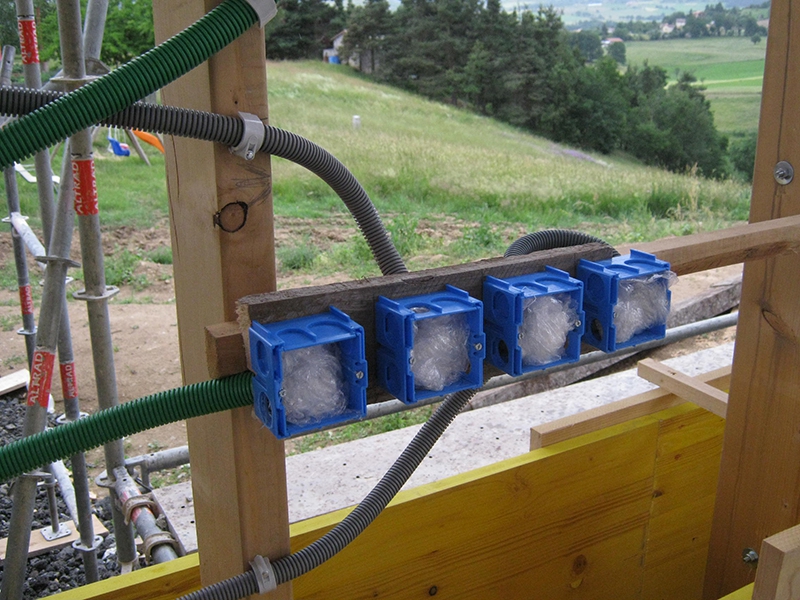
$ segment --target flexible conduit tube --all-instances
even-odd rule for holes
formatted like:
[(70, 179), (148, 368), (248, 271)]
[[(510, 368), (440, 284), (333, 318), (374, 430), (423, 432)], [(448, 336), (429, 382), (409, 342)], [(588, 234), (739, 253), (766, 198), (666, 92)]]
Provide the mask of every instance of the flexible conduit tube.
[(251, 405), (253, 401), (251, 382), (252, 374), (248, 372), (224, 378), (199, 383), (154, 394), (101, 411), (90, 416), (13, 442), (0, 448), (0, 481), (6, 481), (50, 462), (67, 458), (76, 453), (86, 451), (114, 440), (159, 426), (220, 411)]
[(260, 19), (254, 9), (244, 0), (227, 0), (185, 30), (119, 68), (13, 123), (0, 130), (0, 168), (9, 166), (119, 111), (176, 79), (200, 64), (236, 39)]
[[(300, 136), (271, 126), (265, 126), (265, 138), (260, 151), (289, 160), (306, 168), (321, 178), (339, 195), (353, 216), (372, 251), (382, 274), (407, 272), (402, 259), (395, 249), (375, 208), (366, 192), (357, 180), (343, 164), (323, 148)], [(245, 133), (241, 118), (179, 108), (137, 103), (104, 120), (103, 124), (140, 129), (158, 133), (206, 140), (232, 146), (237, 145)], [(57, 92), (48, 92), (0, 88), (0, 113), (14, 115), (27, 114), (63, 96)]]
[[(544, 230), (528, 234), (513, 242), (505, 252), (504, 257), (527, 255), (533, 252), (556, 248), (560, 248), (592, 243), (600, 243), (613, 249), (607, 242), (594, 236), (578, 231), (558, 229)], [(614, 255), (619, 256), (618, 252), (614, 249)]]

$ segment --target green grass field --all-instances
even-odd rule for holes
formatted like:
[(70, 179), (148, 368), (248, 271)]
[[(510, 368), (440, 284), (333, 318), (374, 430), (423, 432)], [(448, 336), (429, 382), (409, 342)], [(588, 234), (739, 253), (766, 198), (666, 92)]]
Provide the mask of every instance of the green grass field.
[[(378, 207), (403, 255), (412, 257), (411, 268), (423, 268), (501, 254), (509, 242), (523, 232), (550, 227), (578, 228), (607, 238), (611, 243), (634, 242), (722, 227), (747, 218), (750, 189), (734, 181), (715, 181), (644, 167), (627, 157), (569, 153), (567, 148), (449, 105), (439, 104), (365, 80), (346, 67), (313, 62), (269, 63), (270, 123), (309, 138), (334, 154), (354, 173)], [(168, 214), (162, 156), (155, 155), (152, 169), (134, 157), (123, 159), (108, 156), (104, 141), (96, 146), (102, 225), (150, 227)], [(331, 216), (349, 224), (345, 208), (324, 182), (304, 169), (281, 159), (273, 160), (274, 208), (278, 218), (307, 219), (311, 225), (327, 223)], [(348, 241), (324, 243), (310, 231), (284, 242), (278, 250), (287, 268), (312, 275), (343, 271), (355, 277), (376, 273), (366, 247), (354, 230)], [(35, 215), (34, 186), (23, 183), (26, 213)], [(360, 115), (361, 129), (352, 128), (352, 115)]]
[(630, 42), (626, 44), (628, 64), (642, 64), (646, 59), (650, 64), (663, 67), (673, 79), (677, 70), (693, 73), (706, 89), (706, 97), (710, 100), (717, 127), (726, 134), (757, 131), (765, 57), (766, 43), (763, 39), (759, 44), (754, 44), (747, 38), (726, 38), (681, 39), (641, 42)]

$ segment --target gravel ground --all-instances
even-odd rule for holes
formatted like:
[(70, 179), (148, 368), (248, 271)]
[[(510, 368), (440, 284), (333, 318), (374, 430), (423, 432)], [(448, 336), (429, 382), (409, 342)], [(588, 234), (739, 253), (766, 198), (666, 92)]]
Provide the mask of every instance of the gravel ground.
[[(74, 588), (85, 583), (82, 557), (69, 545), (59, 550), (55, 550), (29, 559), (23, 595), (23, 599), (28, 600), (49, 596), (60, 591)], [(21, 392), (0, 397), (0, 447), (20, 437), (25, 411), (25, 393)], [(119, 567), (115, 559), (113, 528), (109, 498), (98, 499), (94, 504), (94, 512), (111, 533), (107, 535), (98, 553), (101, 559), (98, 564), (101, 580), (119, 573)], [(37, 492), (32, 527), (36, 529), (50, 525), (48, 503), (45, 489), (41, 486)], [(0, 486), (0, 538), (7, 537), (10, 518), (12, 501), (9, 495), (9, 484), (5, 483)], [(68, 521), (67, 508), (59, 496), (60, 521)], [(2, 585), (4, 567), (0, 566), (0, 585)]]

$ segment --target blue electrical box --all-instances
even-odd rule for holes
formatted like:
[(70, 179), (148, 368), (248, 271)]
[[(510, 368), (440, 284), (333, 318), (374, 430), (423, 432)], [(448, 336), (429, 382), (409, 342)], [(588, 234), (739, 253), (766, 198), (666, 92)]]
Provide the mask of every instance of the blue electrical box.
[[(583, 283), (565, 272), (548, 266), (541, 272), (504, 279), (487, 276), (484, 282), (483, 295), (488, 360), (498, 368), (513, 376), (565, 363), (577, 361), (580, 357), (581, 337), (584, 331), (584, 314), (582, 309)], [(558, 320), (563, 322), (553, 323), (552, 327), (538, 326), (536, 333), (524, 326), (527, 307), (533, 303), (548, 298), (558, 313)], [(547, 357), (543, 363), (535, 359), (531, 344), (536, 344), (537, 353)], [(542, 339), (529, 339), (523, 336), (534, 334)]]
[[(397, 398), (409, 405), (427, 398), (441, 396), (465, 389), (479, 388), (483, 383), (483, 360), (485, 356), (485, 337), (483, 331), (483, 307), (480, 301), (469, 296), (467, 292), (448, 285), (445, 291), (395, 300), (379, 297), (375, 307), (377, 352), (378, 383)], [(442, 347), (437, 352), (435, 343), (441, 343)], [(442, 335), (432, 333), (438, 330), (443, 331)], [(464, 353), (459, 352), (462, 342)]]
[[(629, 255), (619, 256), (604, 261), (594, 262), (581, 259), (577, 268), (577, 277), (584, 283), (584, 306), (586, 325), (583, 341), (605, 352), (609, 352), (665, 337), (666, 321), (669, 310), (671, 294), (668, 288), (671, 274), (669, 262), (658, 260), (653, 254), (632, 250)], [(642, 320), (642, 327), (629, 330), (625, 335), (620, 335), (621, 315), (632, 308), (652, 318)], [(633, 303), (647, 300), (640, 307)], [(624, 299), (625, 290), (632, 290)]]
[[(249, 331), (251, 364), (256, 375), (253, 380), (253, 386), (256, 414), (267, 427), (280, 439), (331, 425), (362, 419), (366, 414), (367, 364), (365, 357), (364, 331), (362, 327), (336, 308), (330, 307), (329, 313), (266, 324), (252, 323)], [(285, 388), (285, 372), (286, 352), (321, 345), (320, 352), (327, 353), (339, 360), (341, 364), (341, 388), (346, 400), (345, 412), (300, 423), (292, 422), (292, 399)]]

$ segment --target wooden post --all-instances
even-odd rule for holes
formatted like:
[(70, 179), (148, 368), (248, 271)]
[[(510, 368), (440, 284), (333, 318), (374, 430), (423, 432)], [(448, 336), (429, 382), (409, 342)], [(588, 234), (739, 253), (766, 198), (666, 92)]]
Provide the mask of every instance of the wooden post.
[[(798, 523), (800, 517), (800, 367), (800, 256), (788, 255), (746, 263), (721, 468), (704, 593), (706, 599), (718, 598), (754, 580), (754, 570), (741, 559), (744, 548), (758, 549), (763, 539)], [(772, 4), (750, 221), (755, 222), (800, 214), (800, 128), (797, 121), (800, 101), (800, 6), (789, 0), (775, 0)], [(790, 185), (779, 185), (772, 174), (778, 161), (788, 161), (798, 173)]]
[(800, 526), (796, 526), (768, 538), (763, 541), (760, 552), (756, 579), (752, 599), (757, 600), (793, 600), (797, 598), (800, 584)]
[[(230, 154), (228, 149), (203, 142), (176, 138), (167, 140), (167, 169), (175, 284), (183, 377), (186, 384), (208, 379), (205, 326), (235, 319), (235, 302), (239, 297), (275, 289), (274, 240), (269, 156), (259, 155), (249, 163)], [(284, 446), (251, 417), (251, 409), (245, 408), (188, 421), (188, 433), (192, 464), (192, 480), (203, 585), (243, 573), (256, 553), (273, 558), (289, 553), (288, 507), (286, 493)], [(239, 40), (162, 91), (165, 104), (234, 115), (241, 111), (267, 117), (265, 46), (263, 32), (254, 26)], [(213, 0), (155, 0), (154, 13), (157, 39), (163, 40), (199, 19), (217, 3)], [(213, 223), (213, 215), (225, 204), (242, 200), (250, 205), (246, 226), (233, 234), (220, 231)], [(291, 584), (284, 585), (268, 597), (282, 600), (292, 598)]]

